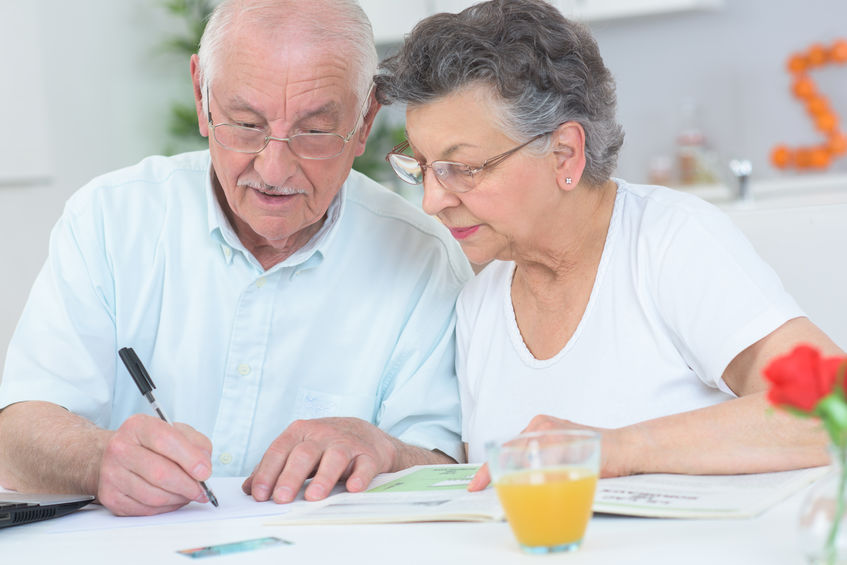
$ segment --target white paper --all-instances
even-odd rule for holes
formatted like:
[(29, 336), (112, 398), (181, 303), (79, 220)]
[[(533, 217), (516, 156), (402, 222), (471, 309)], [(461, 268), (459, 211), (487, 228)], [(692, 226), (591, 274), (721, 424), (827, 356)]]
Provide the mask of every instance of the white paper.
[(285, 514), (288, 510), (288, 505), (280, 505), (271, 501), (259, 503), (240, 489), (245, 477), (213, 477), (206, 482), (219, 501), (219, 508), (209, 503), (204, 504), (193, 502), (178, 510), (153, 516), (125, 517), (118, 517), (100, 505), (92, 504), (76, 512), (53, 521), (50, 533), (61, 533), (68, 532), (170, 524)]

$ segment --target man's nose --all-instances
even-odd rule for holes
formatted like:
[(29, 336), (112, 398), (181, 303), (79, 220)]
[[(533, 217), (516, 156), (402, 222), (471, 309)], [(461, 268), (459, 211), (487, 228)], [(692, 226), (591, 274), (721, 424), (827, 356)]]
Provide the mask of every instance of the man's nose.
[(291, 150), (287, 141), (273, 138), (263, 150), (257, 154), (254, 160), (254, 168), (266, 184), (274, 186), (286, 186), (288, 180), (293, 176), (298, 167), (298, 158)]

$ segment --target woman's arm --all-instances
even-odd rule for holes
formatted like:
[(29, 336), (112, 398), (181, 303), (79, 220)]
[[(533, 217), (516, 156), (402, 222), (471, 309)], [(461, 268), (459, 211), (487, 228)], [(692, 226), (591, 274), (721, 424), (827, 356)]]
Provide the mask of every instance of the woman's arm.
[(775, 357), (787, 353), (801, 342), (817, 347), (824, 356), (845, 354), (832, 340), (806, 318), (797, 318), (787, 322), (770, 334), (747, 348), (734, 358), (723, 373), (723, 380), (740, 398), (694, 411), (663, 417), (607, 432), (609, 442), (606, 472), (611, 476), (637, 473), (660, 472), (710, 474), (729, 474), (773, 471), (826, 464), (828, 460), (825, 449), (828, 442), (827, 435), (817, 420), (798, 418), (770, 406), (766, 398), (767, 384), (762, 375), (764, 368)]
[[(798, 418), (770, 405), (766, 397), (767, 384), (762, 375), (763, 369), (774, 357), (788, 353), (796, 344), (805, 343), (816, 347), (826, 356), (845, 354), (832, 340), (806, 318), (797, 318), (787, 322), (770, 334), (747, 348), (734, 358), (723, 373), (723, 380), (740, 397), (704, 408), (649, 420), (621, 428), (600, 430), (603, 434), (601, 476), (610, 477), (646, 473), (715, 474), (757, 473), (824, 465), (829, 461), (826, 451), (828, 436), (818, 420)], [(576, 423), (540, 414), (532, 420), (524, 431), (587, 427)], [(475, 491), (489, 483), (487, 469), (482, 469), (469, 488)]]

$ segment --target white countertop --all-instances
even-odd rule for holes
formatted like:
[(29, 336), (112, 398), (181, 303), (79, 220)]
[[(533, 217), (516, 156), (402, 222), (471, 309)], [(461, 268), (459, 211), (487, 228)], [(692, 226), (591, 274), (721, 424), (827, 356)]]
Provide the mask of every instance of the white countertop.
[(729, 211), (749, 210), (754, 209), (811, 206), (847, 203), (847, 175), (839, 174), (805, 173), (803, 174), (787, 174), (779, 178), (758, 180), (753, 176), (749, 181), (750, 197), (744, 201), (738, 198), (738, 185), (719, 184), (695, 185), (676, 189), (696, 195)]

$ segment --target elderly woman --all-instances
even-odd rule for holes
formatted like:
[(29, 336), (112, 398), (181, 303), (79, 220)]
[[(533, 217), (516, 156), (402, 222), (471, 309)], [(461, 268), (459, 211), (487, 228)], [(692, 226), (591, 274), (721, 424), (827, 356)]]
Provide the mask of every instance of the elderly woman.
[[(463, 409), (463, 435), (469, 461), (483, 461), (485, 443), (534, 429), (590, 427), (603, 430), (603, 476), (658, 472), (711, 474), (759, 472), (826, 464), (825, 436), (817, 424), (768, 410), (762, 370), (769, 360), (803, 341), (828, 354), (842, 354), (838, 347), (806, 317), (770, 268), (722, 212), (695, 197), (661, 187), (637, 185), (611, 177), (624, 137), (615, 120), (615, 85), (589, 32), (541, 0), (497, 0), (478, 4), (458, 14), (437, 14), (418, 23), (398, 54), (385, 61), (376, 82), (381, 103), (405, 102), (407, 141), (387, 156), (396, 173), (406, 182), (423, 185), (423, 208), (443, 221), (474, 264), (488, 264), (464, 290), (457, 303), (457, 365)], [(488, 474), (479, 473), (472, 488), (484, 486)]]

